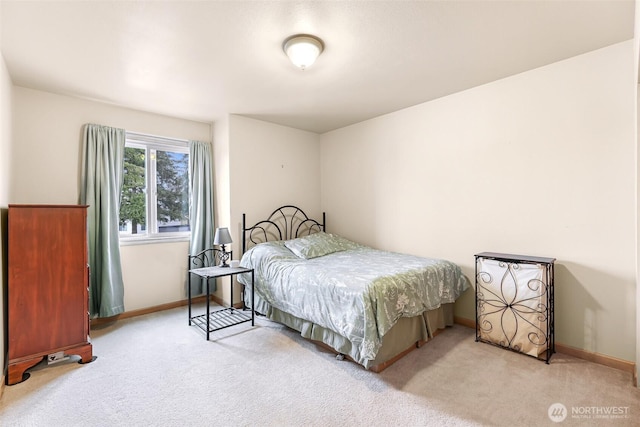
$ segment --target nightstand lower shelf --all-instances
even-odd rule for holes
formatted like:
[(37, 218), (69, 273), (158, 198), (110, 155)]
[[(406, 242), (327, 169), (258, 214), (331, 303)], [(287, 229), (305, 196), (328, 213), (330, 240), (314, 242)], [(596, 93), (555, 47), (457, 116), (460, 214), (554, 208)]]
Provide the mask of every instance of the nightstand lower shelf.
[[(249, 315), (244, 313), (241, 309), (231, 308), (224, 308), (218, 310), (210, 311), (209, 316), (206, 314), (207, 313), (191, 317), (191, 323), (196, 326), (197, 326), (205, 332), (212, 332), (243, 323), (252, 321), (252, 317)], [(208, 328), (207, 325), (207, 316), (208, 318)]]

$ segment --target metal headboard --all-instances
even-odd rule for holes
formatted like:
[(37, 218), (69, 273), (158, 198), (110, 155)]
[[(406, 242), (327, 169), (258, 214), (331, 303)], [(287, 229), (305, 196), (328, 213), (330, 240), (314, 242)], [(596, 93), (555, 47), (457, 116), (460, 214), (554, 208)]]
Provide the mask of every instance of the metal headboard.
[(302, 209), (292, 205), (284, 205), (274, 210), (268, 218), (260, 221), (249, 227), (246, 224), (246, 214), (242, 214), (242, 253), (244, 254), (250, 247), (263, 242), (283, 240), (287, 240), (315, 233), (321, 231), (325, 231), (326, 225), (326, 216), (324, 211), (322, 215), (322, 222), (309, 218)]

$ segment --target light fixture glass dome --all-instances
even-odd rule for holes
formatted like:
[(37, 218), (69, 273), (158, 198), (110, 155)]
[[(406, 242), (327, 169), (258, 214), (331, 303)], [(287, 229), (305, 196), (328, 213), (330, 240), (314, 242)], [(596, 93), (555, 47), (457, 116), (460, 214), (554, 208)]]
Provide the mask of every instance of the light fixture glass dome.
[(300, 34), (289, 37), (283, 42), (283, 49), (293, 64), (303, 70), (312, 65), (323, 50), (324, 46), (322, 40), (314, 36), (305, 34)]

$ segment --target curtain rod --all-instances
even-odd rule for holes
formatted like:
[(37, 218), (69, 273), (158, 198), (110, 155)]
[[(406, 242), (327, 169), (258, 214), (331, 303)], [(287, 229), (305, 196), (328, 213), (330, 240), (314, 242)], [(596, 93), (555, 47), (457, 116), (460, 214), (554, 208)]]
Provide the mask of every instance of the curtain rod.
[(129, 135), (133, 137), (133, 138), (138, 137), (145, 139), (163, 140), (166, 141), (168, 140), (173, 141), (177, 141), (185, 143), (186, 143), (190, 142), (188, 140), (179, 138), (167, 137), (143, 133), (130, 131), (125, 131), (127, 135)]

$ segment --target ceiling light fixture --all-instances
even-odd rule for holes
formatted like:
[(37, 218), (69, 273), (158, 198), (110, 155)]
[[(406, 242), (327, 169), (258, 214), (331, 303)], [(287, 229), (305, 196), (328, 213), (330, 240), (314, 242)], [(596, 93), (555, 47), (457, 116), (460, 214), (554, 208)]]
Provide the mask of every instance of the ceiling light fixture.
[(304, 34), (298, 34), (289, 37), (283, 41), (283, 49), (293, 64), (303, 70), (312, 65), (324, 49), (324, 44), (321, 39), (312, 35)]

